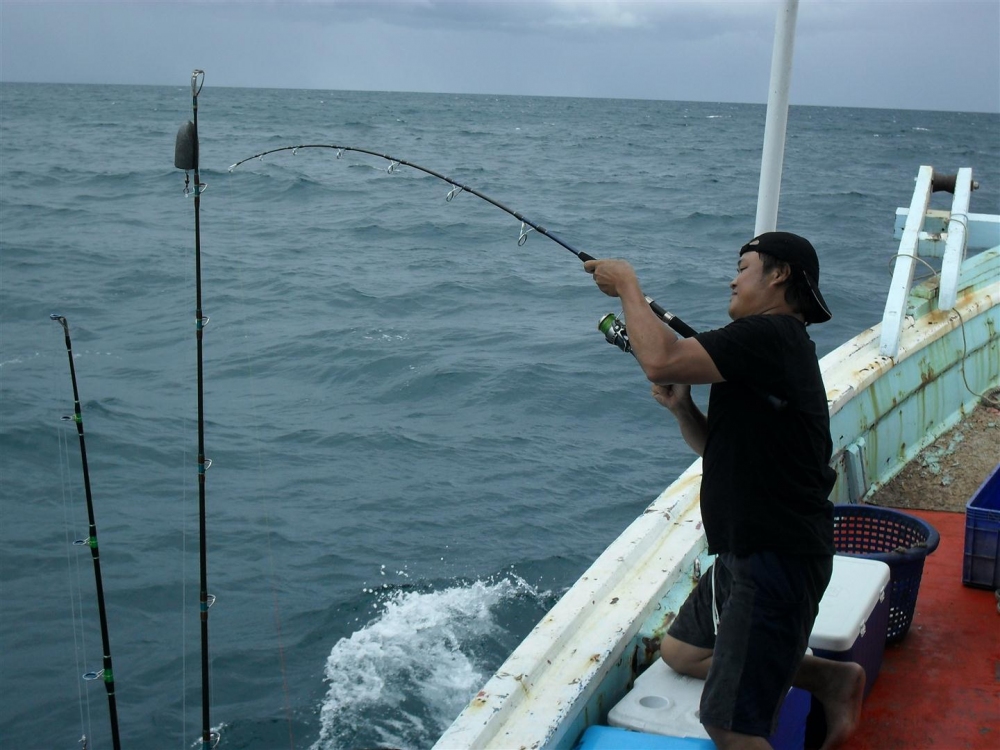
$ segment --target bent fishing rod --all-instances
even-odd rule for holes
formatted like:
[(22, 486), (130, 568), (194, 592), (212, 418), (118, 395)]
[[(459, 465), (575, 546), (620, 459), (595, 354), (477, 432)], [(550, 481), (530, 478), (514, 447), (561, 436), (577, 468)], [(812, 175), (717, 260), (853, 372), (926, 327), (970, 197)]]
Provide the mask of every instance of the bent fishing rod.
[(113, 669), (99, 552), (96, 522), (90, 481), (82, 414), (69, 326), (66, 317), (56, 314), (51, 314), (50, 319), (59, 322), (63, 329), (68, 356), (74, 401), (74, 415), (62, 417), (75, 422), (79, 440), (89, 527), (87, 539), (75, 541), (77, 545), (86, 545), (90, 547), (95, 575), (96, 591), (103, 652), (103, 663), (101, 671), (84, 673), (83, 679), (88, 680), (103, 679), (108, 698), (113, 750), (120, 750), (120, 741)]
[[(415, 163), (370, 149), (332, 144), (300, 144), (269, 149), (238, 161), (229, 167), (230, 174), (242, 164), (256, 159), (262, 161), (264, 157), (271, 154), (290, 151), (294, 155), (301, 149), (328, 149), (337, 151), (338, 160), (346, 151), (369, 155), (388, 161), (387, 173), (392, 174), (398, 166), (406, 166), (434, 177), (452, 186), (445, 199), (449, 202), (461, 192), (467, 192), (500, 209), (522, 222), (517, 245), (524, 246), (530, 231), (536, 231), (569, 251), (583, 262), (594, 260), (593, 256), (577, 249), (558, 235), (513, 209), (476, 189), (453, 179), (441, 173)], [(627, 353), (633, 353), (622, 313), (610, 313), (599, 319), (598, 328), (607, 341)], [(645, 296), (645, 300), (657, 317), (681, 336), (687, 338), (695, 336), (697, 332), (682, 320), (665, 309), (649, 296)], [(760, 392), (775, 411), (785, 408), (787, 402), (773, 395)]]
[[(181, 126), (176, 136), (174, 166), (185, 171), (185, 195), (193, 195), (195, 235), (195, 275), (196, 297), (195, 323), (197, 358), (197, 407), (199, 514), (200, 615), (202, 695), (202, 749), (207, 750), (216, 745), (220, 738), (219, 733), (212, 730), (210, 723), (210, 679), (208, 621), (208, 612), (216, 598), (208, 594), (207, 573), (206, 471), (211, 465), (211, 460), (205, 457), (204, 423), (203, 331), (209, 320), (202, 311), (200, 220), (200, 198), (206, 187), (200, 180), (198, 131), (197, 127), (198, 97), (204, 83), (204, 71), (195, 68), (191, 75), (192, 119)], [(194, 171), (194, 187), (189, 187), (188, 171)]]
[[(303, 149), (328, 149), (337, 151), (338, 160), (347, 151), (373, 156), (391, 162), (385, 171), (391, 175), (398, 166), (406, 166), (434, 177), (452, 186), (445, 199), (449, 202), (461, 192), (469, 193), (509, 214), (521, 222), (518, 246), (524, 246), (530, 231), (535, 231), (553, 241), (573, 254), (583, 262), (594, 260), (593, 256), (577, 249), (558, 235), (513, 209), (476, 189), (429, 168), (370, 149), (332, 144), (302, 144), (294, 146), (287, 146), (271, 149), (240, 160), (229, 167), (230, 174), (239, 166), (254, 159), (261, 160), (267, 155), (290, 151), (293, 155)], [(608, 341), (627, 352), (631, 351), (624, 325), (620, 317), (612, 314), (601, 319), (598, 327)], [(653, 312), (665, 323), (683, 337), (693, 337), (697, 332), (682, 320), (666, 310), (647, 295), (646, 300)]]

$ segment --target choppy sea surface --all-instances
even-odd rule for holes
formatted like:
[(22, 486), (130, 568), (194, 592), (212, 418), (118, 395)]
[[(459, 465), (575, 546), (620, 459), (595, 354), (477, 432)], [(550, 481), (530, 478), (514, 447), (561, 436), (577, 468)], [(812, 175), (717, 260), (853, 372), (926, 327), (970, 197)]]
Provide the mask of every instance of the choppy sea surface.
[[(629, 258), (648, 293), (698, 330), (723, 325), (737, 248), (752, 236), (765, 108), (741, 104), (212, 88), (210, 77), (199, 98), (202, 266), (207, 476), (207, 517), (212, 726), (222, 730), (221, 748), (428, 748), (528, 630), (600, 553), (693, 458), (631, 358), (605, 343), (595, 323), (618, 305), (598, 292), (573, 255), (534, 231), (518, 246), (519, 222), (468, 193), (444, 200), (450, 186), (420, 172), (360, 154), (318, 150), (277, 154), (228, 170), (239, 159), (286, 144), (331, 143), (368, 148), (440, 171), (516, 209), (592, 255)], [(173, 163), (175, 132), (191, 115), (187, 82), (174, 87), (0, 85), (0, 660), (0, 747), (111, 747), (103, 683), (80, 679), (102, 662), (93, 569), (89, 548), (72, 543), (89, 535), (78, 439), (66, 346), (53, 312), (68, 319), (82, 406), (123, 744), (134, 749), (201, 746), (195, 333), (194, 206)], [(890, 273), (895, 208), (907, 205), (921, 163), (947, 171), (970, 165), (981, 183), (972, 210), (1000, 211), (1000, 117), (994, 114), (792, 107), (778, 227), (811, 237), (822, 259), (822, 287), (836, 317), (812, 330), (821, 354), (879, 320)]]

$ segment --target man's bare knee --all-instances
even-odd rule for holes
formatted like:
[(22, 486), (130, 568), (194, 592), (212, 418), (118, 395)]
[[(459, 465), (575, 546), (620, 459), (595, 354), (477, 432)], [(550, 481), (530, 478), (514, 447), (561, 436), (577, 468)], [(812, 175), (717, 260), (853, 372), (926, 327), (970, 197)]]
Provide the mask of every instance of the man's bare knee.
[(693, 646), (670, 636), (666, 634), (661, 642), (660, 649), (661, 658), (676, 672), (701, 679), (705, 679), (711, 662), (712, 650)]
[(680, 672), (679, 666), (681, 666), (683, 649), (686, 645), (668, 635), (662, 639), (660, 646), (660, 654), (662, 659), (675, 671)]

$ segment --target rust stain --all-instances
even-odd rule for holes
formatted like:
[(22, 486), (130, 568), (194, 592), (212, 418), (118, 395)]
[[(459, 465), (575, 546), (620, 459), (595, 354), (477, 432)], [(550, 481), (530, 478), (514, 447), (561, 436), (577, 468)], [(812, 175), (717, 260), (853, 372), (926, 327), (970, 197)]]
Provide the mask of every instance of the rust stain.
[(642, 639), (644, 654), (644, 659), (645, 663), (652, 663), (654, 659), (659, 657), (660, 647), (660, 639), (655, 638), (643, 637)]
[(521, 674), (514, 677), (514, 678), (520, 685), (526, 695), (528, 695), (529, 691), (528, 686), (525, 679), (526, 675)]
[(937, 379), (937, 374), (932, 367), (928, 366), (926, 370), (921, 367), (921, 383), (925, 386), (931, 383)]

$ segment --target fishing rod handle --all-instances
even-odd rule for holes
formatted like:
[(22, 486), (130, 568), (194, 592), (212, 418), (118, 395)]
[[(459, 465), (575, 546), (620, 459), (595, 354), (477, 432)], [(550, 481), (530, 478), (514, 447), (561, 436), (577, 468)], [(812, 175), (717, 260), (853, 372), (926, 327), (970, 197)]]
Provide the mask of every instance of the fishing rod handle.
[[(685, 338), (689, 338), (695, 336), (697, 332), (681, 320), (667, 311), (654, 300), (647, 296), (645, 299), (655, 313), (670, 327)], [(788, 402), (759, 388), (752, 388), (760, 394), (776, 412), (784, 409), (788, 406)]]
[(683, 321), (666, 310), (650, 297), (646, 296), (645, 298), (650, 307), (657, 316), (677, 333), (686, 338), (694, 337), (698, 333)]

